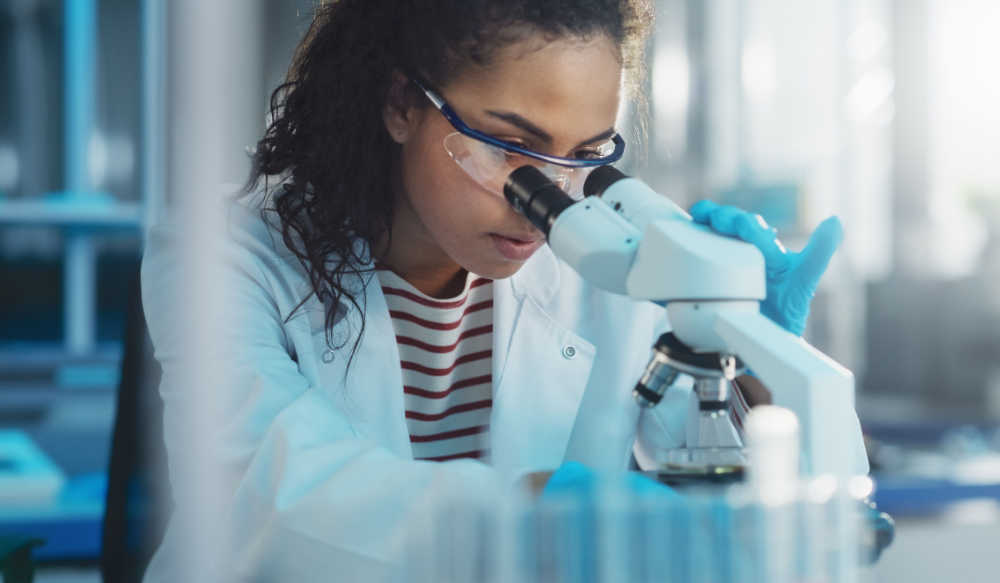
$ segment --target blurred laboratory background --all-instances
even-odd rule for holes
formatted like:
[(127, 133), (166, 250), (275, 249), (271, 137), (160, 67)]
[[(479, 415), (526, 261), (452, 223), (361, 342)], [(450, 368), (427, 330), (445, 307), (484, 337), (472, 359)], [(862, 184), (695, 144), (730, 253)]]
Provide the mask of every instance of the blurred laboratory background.
[[(856, 373), (858, 412), (868, 439), (879, 505), (897, 519), (897, 541), (868, 574), (872, 581), (945, 581), (995, 581), (999, 576), (988, 558), (1000, 536), (1000, 63), (1000, 3), (989, 0), (657, 0), (657, 28), (648, 48), (646, 148), (633, 147), (642, 132), (632, 131), (626, 167), (684, 206), (706, 197), (759, 212), (796, 251), (819, 222), (833, 213), (841, 217), (847, 235), (818, 292), (806, 338)], [(47, 542), (33, 549), (40, 581), (99, 581), (102, 552), (136, 553), (151, 518), (142, 500), (156, 487), (156, 477), (135, 481), (135, 470), (162, 454), (157, 438), (142, 438), (145, 427), (155, 429), (156, 396), (136, 389), (155, 384), (156, 371), (140, 365), (149, 353), (134, 313), (143, 234), (170, 202), (170, 143), (187, 115), (170, 91), (187, 39), (167, 0), (0, 0), (0, 437), (0, 535), (18, 533)], [(228, 182), (241, 183), (249, 170), (247, 150), (263, 131), (269, 92), (281, 82), (295, 46), (309, 22), (315, 0), (244, 0), (216, 41), (240, 48), (226, 75), (230, 145), (223, 172)], [(630, 108), (626, 121), (637, 128), (642, 108)]]

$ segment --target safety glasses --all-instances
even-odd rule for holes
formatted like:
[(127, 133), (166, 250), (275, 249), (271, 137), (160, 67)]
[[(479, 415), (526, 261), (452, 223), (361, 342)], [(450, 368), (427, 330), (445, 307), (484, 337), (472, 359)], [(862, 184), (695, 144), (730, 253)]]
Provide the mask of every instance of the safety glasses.
[(446, 136), (443, 145), (450, 157), (474, 180), (490, 192), (503, 196), (503, 186), (510, 173), (523, 165), (530, 164), (536, 167), (571, 196), (578, 199), (583, 197), (583, 185), (590, 172), (595, 168), (618, 161), (624, 153), (625, 143), (621, 136), (616, 134), (604, 142), (587, 146), (578, 157), (570, 158), (549, 155), (520, 147), (469, 127), (446, 102), (441, 96), (418, 81), (412, 80), (457, 131)]

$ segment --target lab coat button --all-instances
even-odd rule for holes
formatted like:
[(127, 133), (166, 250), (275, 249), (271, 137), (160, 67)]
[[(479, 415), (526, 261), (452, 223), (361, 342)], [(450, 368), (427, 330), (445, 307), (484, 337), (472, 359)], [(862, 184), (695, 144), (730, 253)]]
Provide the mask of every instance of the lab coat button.
[(333, 361), (335, 356), (333, 350), (328, 349), (323, 352), (321, 359), (324, 363), (328, 364)]
[(577, 351), (576, 347), (572, 345), (568, 345), (563, 347), (562, 352), (562, 356), (568, 360), (575, 358)]

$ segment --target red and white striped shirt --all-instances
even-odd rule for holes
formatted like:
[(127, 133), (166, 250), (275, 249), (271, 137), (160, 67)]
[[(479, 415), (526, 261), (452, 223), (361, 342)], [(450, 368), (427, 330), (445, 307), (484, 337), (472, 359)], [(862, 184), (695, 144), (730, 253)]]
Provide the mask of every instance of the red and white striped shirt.
[(469, 273), (463, 292), (454, 298), (441, 300), (429, 297), (389, 269), (380, 266), (377, 273), (393, 324), (401, 361), (406, 420), (414, 459), (441, 461), (460, 458), (481, 458), (487, 455), (489, 441), (489, 421), (492, 405), (493, 281)]

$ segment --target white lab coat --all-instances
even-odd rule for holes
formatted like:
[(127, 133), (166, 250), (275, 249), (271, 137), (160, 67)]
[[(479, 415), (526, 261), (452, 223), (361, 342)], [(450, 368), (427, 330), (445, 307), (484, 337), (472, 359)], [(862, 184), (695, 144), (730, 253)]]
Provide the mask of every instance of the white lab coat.
[[(176, 244), (186, 233), (170, 221), (151, 230), (142, 267), (143, 302), (155, 352), (162, 365), (165, 433), (176, 505), (182, 509), (194, 483), (183, 462), (194, 448), (216, 458), (233, 483), (228, 514), (233, 534), (231, 555), (226, 555), (224, 568), (237, 579), (304, 581), (320, 578), (348, 581), (384, 581), (398, 559), (407, 525), (425, 519), (434, 498), (486, 505), (525, 472), (554, 468), (571, 459), (605, 470), (625, 470), (633, 448), (640, 460), (659, 449), (683, 444), (691, 385), (671, 389), (660, 407), (641, 411), (630, 394), (650, 355), (650, 346), (668, 326), (664, 309), (592, 288), (544, 245), (513, 277), (494, 282), (493, 385), (489, 461), (460, 460), (438, 463), (413, 460), (405, 421), (400, 362), (392, 324), (377, 278), (370, 281), (364, 296), (367, 327), (345, 378), (350, 345), (329, 355), (324, 326), (325, 307), (314, 297), (295, 309), (311, 292), (307, 276), (275, 230), (264, 223), (253, 203), (243, 202), (228, 210), (228, 237), (220, 273), (228, 281), (227, 302), (240, 316), (225, 321), (228, 350), (219, 350), (219, 360), (229, 378), (221, 388), (227, 408), (211, 447), (192, 444), (178, 405), (198, 395), (181, 381), (184, 364), (177, 356), (186, 337), (172, 326), (184, 306), (178, 288), (183, 277)], [(146, 574), (146, 581), (170, 581), (184, 533), (173, 523)], [(335, 344), (358, 326), (358, 312), (351, 310), (333, 329)]]
[[(241, 312), (225, 335), (240, 346), (219, 353), (229, 377), (224, 400), (233, 408), (221, 422), (216, 448), (207, 448), (235, 479), (231, 508), (234, 554), (226, 563), (233, 574), (256, 580), (308, 580), (320, 575), (346, 581), (377, 581), (387, 576), (408, 522), (418, 520), (432, 497), (459, 498), (469, 503), (491, 504), (492, 497), (529, 471), (555, 468), (569, 458), (606, 470), (625, 470), (639, 429), (639, 448), (650, 450), (681, 445), (690, 390), (685, 386), (669, 393), (665, 404), (641, 413), (630, 392), (649, 358), (651, 344), (667, 327), (665, 310), (647, 302), (638, 302), (591, 287), (544, 245), (513, 277), (494, 282), (493, 387), (489, 461), (458, 460), (441, 463), (413, 461), (405, 419), (400, 361), (391, 320), (377, 278), (370, 281), (365, 293), (366, 329), (344, 381), (349, 346), (330, 355), (324, 328), (325, 307), (314, 297), (295, 310), (310, 288), (304, 270), (252, 204), (237, 203), (228, 211), (229, 231), (221, 274), (228, 282), (227, 301)], [(186, 235), (182, 227), (169, 221), (151, 230), (141, 272), (144, 308), (157, 359), (163, 367), (165, 437), (177, 506), (182, 506), (191, 481), (180, 460), (190, 456), (192, 446), (178, 402), (198, 397), (177, 381), (184, 364), (176, 358), (185, 337), (172, 326), (183, 307), (176, 280), (183, 279), (177, 244)], [(180, 533), (173, 523), (146, 574), (146, 581), (169, 581)], [(344, 339), (348, 323), (357, 331), (357, 312), (353, 311), (334, 328), (334, 343)]]

